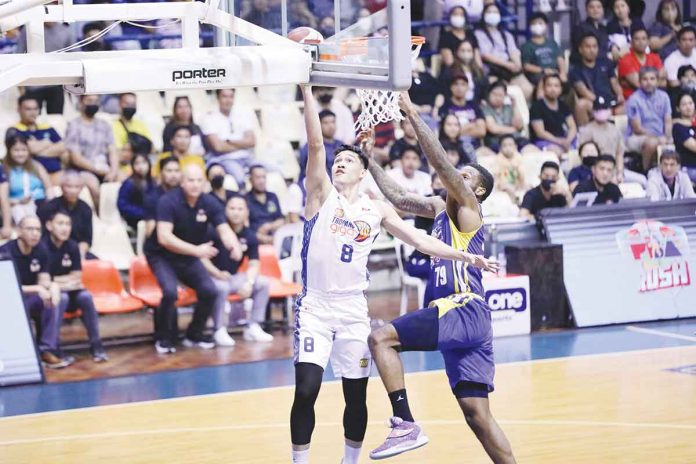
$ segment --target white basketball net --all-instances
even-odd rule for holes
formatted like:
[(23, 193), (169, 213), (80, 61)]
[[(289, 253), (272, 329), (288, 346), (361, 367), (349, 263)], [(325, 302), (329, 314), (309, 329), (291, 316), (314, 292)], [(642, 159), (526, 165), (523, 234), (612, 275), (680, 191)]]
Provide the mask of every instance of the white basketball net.
[[(369, 89), (355, 89), (361, 101), (361, 112), (355, 124), (356, 132), (370, 130), (379, 124), (391, 121), (400, 121), (404, 119), (399, 108), (399, 93), (394, 91)], [(412, 45), (412, 62), (415, 62), (418, 58), (422, 43)]]

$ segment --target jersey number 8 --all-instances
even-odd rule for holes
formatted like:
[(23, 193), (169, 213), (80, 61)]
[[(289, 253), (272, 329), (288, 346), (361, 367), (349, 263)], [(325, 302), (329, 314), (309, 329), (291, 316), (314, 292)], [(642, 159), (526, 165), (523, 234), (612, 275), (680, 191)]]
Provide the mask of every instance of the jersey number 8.
[(353, 247), (350, 245), (343, 245), (340, 260), (345, 263), (350, 263), (352, 260), (353, 251)]

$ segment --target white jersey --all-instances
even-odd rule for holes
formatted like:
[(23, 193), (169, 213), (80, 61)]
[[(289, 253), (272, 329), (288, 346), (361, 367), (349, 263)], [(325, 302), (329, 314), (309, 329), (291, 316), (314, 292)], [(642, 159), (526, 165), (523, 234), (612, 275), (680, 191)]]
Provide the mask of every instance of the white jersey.
[(350, 204), (334, 187), (316, 215), (305, 223), (302, 253), (302, 263), (303, 295), (308, 293), (342, 295), (352, 295), (361, 294), (368, 288), (369, 278), (367, 268), (368, 258), (375, 240), (380, 232), (381, 213), (369, 197), (362, 193), (356, 203)]

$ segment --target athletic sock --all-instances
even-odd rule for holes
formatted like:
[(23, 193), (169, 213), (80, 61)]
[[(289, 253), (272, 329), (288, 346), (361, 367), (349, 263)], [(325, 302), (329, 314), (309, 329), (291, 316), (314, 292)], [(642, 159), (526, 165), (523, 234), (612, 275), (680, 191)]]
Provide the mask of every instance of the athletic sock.
[(355, 448), (345, 444), (344, 447), (344, 453), (343, 464), (358, 464), (359, 456), (362, 448)]
[(393, 415), (402, 419), (409, 422), (415, 422), (410, 410), (408, 402), (407, 394), (405, 389), (401, 389), (388, 394), (390, 400), (392, 405)]
[(309, 462), (309, 449), (299, 451), (293, 450), (292, 452), (292, 464), (308, 464)]

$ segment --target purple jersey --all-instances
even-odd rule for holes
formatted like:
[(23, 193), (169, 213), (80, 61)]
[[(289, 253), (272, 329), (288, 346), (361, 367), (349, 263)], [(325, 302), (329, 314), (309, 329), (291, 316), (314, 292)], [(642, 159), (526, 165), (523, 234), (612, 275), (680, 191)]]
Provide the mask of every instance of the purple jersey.
[[(426, 296), (426, 306), (432, 301), (458, 294), (475, 294), (483, 298), (484, 294), (482, 283), (482, 270), (459, 261), (448, 260), (431, 257), (431, 269)], [(456, 249), (470, 253), (482, 255), (484, 250), (484, 230), (482, 226), (471, 232), (460, 232), (445, 210), (444, 210), (435, 217), (431, 236)]]

